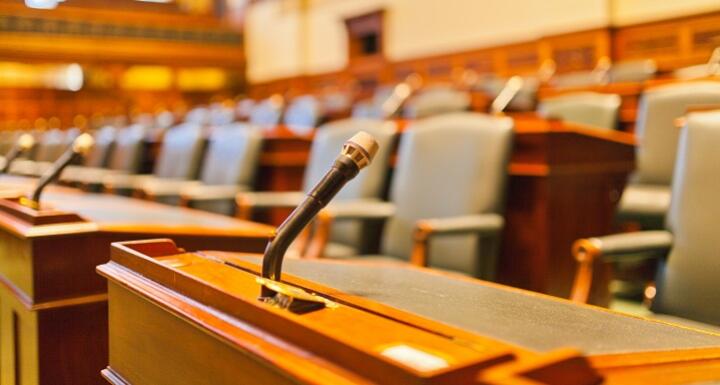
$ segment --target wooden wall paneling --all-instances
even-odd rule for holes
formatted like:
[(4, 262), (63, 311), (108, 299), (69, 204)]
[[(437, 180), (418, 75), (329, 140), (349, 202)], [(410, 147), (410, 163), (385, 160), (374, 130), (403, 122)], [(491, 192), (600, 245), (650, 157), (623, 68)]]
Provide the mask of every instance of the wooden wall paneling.
[(638, 27), (619, 30), (616, 34), (615, 54), (616, 60), (632, 60), (650, 58), (656, 60), (660, 70), (667, 71), (679, 66), (679, 61), (682, 62), (681, 48), (681, 44), (679, 35), (672, 25), (665, 28)]
[(461, 55), (464, 65), (462, 66), (479, 74), (483, 74), (496, 72), (493, 54), (491, 50), (472, 51), (466, 55)]
[(690, 56), (690, 60), (700, 62), (707, 61), (715, 48), (720, 47), (720, 14), (716, 17), (703, 18), (691, 24), (689, 29), (690, 31), (689, 35), (691, 49)]
[(595, 66), (600, 58), (605, 57), (610, 57), (610, 31), (604, 28), (595, 30), (558, 35), (542, 38), (539, 43), (541, 52), (541, 60), (550, 59), (556, 63), (558, 73), (587, 70), (592, 70)]
[[(370, 96), (378, 85), (395, 83), (403, 80), (412, 73), (419, 73), (427, 83), (451, 81), (455, 69), (471, 69), (480, 74), (494, 73), (500, 76), (525, 75), (534, 75), (544, 60), (551, 59), (556, 62), (558, 73), (593, 69), (600, 58), (608, 55), (615, 61), (651, 58), (657, 61), (661, 73), (670, 71), (680, 67), (704, 63), (708, 60), (713, 48), (720, 45), (720, 12), (705, 14), (657, 22), (613, 28), (601, 28), (543, 37), (538, 40), (500, 46), (391, 62), (382, 57), (358, 58), (346, 70), (347, 76), (355, 83), (356, 100)], [(621, 119), (624, 131), (632, 131), (636, 114), (637, 99), (643, 88), (642, 84), (629, 83), (594, 87), (592, 91), (620, 94), (623, 99)], [(282, 79), (274, 81), (250, 85), (251, 95), (269, 95), (271, 91), (281, 88), (293, 79)], [(561, 90), (544, 87), (540, 93), (540, 98), (559, 93), (580, 90), (576, 89)], [(344, 71), (328, 74), (330, 78), (340, 76)]]
[(541, 63), (540, 51), (537, 42), (530, 42), (511, 45), (503, 48), (504, 58), (502, 65), (501, 74), (507, 76), (533, 74), (537, 71)]
[(426, 78), (428, 83), (449, 83), (453, 81), (453, 71), (462, 65), (462, 55), (445, 55), (429, 59), (426, 63)]
[(669, 71), (682, 67), (706, 62), (714, 48), (720, 45), (720, 13), (716, 12), (707, 14), (617, 28), (614, 32), (613, 47), (613, 53), (615, 60), (637, 59), (651, 58), (657, 60), (660, 71)]
[(405, 61), (403, 62), (397, 63), (393, 66), (393, 70), (394, 80), (395, 83), (404, 81), (407, 77), (413, 74), (417, 74), (421, 76), (424, 80), (426, 78), (424, 70), (418, 61)]

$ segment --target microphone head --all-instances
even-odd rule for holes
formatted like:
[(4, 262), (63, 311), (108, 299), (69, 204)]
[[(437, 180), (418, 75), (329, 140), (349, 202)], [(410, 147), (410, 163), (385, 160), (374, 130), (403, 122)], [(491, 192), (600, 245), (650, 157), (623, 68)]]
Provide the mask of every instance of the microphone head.
[(17, 142), (18, 147), (23, 151), (26, 151), (33, 147), (35, 143), (35, 140), (33, 136), (29, 134), (24, 134), (19, 137), (19, 138)]
[(86, 155), (91, 149), (95, 142), (92, 136), (87, 133), (83, 133), (75, 139), (72, 146), (73, 152), (78, 153), (82, 155)]
[(379, 149), (379, 145), (373, 136), (363, 131), (360, 131), (343, 144), (342, 155), (349, 157), (357, 166), (359, 170), (369, 165)]

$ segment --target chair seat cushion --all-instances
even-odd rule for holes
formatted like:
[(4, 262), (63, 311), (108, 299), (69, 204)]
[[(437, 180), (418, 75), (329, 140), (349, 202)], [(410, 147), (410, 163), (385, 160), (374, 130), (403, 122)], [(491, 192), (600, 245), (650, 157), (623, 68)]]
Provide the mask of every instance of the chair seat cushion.
[(358, 256), (358, 250), (351, 246), (345, 244), (334, 242), (329, 242), (325, 247), (323, 254), (323, 258), (338, 259), (346, 259)]
[(720, 326), (716, 325), (713, 325), (675, 316), (665, 314), (653, 313), (649, 318), (664, 322), (670, 323), (694, 329), (696, 329), (713, 333), (720, 334)]
[(661, 185), (637, 184), (629, 184), (625, 189), (619, 204), (619, 212), (622, 214), (634, 214), (664, 217), (669, 208), (670, 204), (671, 191), (669, 186)]

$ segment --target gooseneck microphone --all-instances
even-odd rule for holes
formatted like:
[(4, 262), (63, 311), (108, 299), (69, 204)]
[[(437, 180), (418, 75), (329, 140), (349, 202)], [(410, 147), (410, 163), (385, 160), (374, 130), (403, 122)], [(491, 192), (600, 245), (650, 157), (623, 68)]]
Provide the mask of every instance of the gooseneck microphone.
[(75, 139), (71, 147), (53, 164), (52, 168), (42, 175), (29, 201), (25, 201), (21, 200), (22, 203), (38, 210), (40, 197), (45, 187), (59, 177), (59, 176), (65, 168), (77, 159), (87, 154), (94, 144), (94, 139), (90, 134), (84, 133)]
[(524, 84), (524, 79), (518, 76), (512, 76), (505, 84), (491, 104), (490, 110), (493, 115), (501, 115), (519, 92), (521, 91)]
[[(347, 141), (343, 146), (341, 154), (337, 157), (331, 168), (320, 181), (308, 194), (304, 200), (287, 218), (279, 227), (275, 235), (266, 248), (263, 259), (262, 270), (262, 277), (275, 281), (280, 281), (282, 270), (282, 264), (284, 256), (288, 248), (302, 230), (315, 216), (341, 189), (345, 184), (357, 175), (360, 170), (370, 164), (378, 149), (378, 144), (372, 136), (364, 132), (359, 132)], [(269, 297), (275, 294), (264, 285), (262, 297)]]
[(11, 164), (20, 156), (31, 149), (35, 144), (35, 140), (33, 136), (29, 134), (22, 134), (8, 154), (5, 157), (5, 164), (0, 172), (7, 173), (10, 169)]

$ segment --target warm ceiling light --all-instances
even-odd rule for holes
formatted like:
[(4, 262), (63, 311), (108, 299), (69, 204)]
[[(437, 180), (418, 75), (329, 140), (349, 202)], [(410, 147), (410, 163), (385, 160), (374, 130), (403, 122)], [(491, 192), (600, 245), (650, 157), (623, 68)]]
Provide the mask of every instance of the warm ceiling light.
[(30, 8), (43, 9), (52, 9), (56, 8), (59, 3), (65, 1), (63, 0), (25, 0), (25, 5)]

